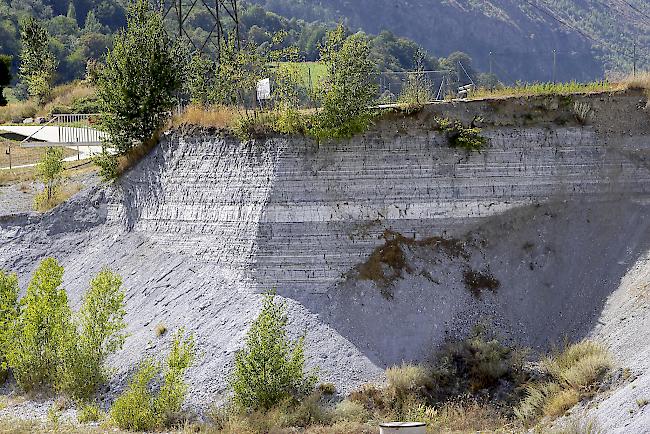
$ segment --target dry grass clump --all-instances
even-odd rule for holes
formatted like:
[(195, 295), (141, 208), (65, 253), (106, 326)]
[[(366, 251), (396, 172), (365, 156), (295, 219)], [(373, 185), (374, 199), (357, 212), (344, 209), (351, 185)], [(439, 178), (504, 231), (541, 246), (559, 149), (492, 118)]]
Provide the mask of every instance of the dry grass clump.
[(186, 108), (182, 114), (174, 116), (171, 122), (171, 127), (177, 127), (185, 125), (198, 126), (208, 128), (225, 128), (234, 125), (237, 119), (241, 116), (235, 108), (223, 106), (214, 106), (206, 108), (199, 106), (193, 105)]
[(37, 111), (44, 116), (48, 116), (53, 113), (72, 112), (75, 104), (81, 101), (95, 98), (97, 93), (95, 88), (87, 83), (82, 81), (78, 81), (61, 85), (54, 88), (50, 97), (50, 101)]
[(46, 212), (52, 209), (71, 198), (75, 194), (83, 189), (83, 185), (76, 183), (66, 183), (56, 188), (53, 195), (49, 200), (47, 197), (47, 192), (43, 191), (37, 194), (34, 198), (34, 209), (39, 212)]
[(15, 123), (22, 122), (23, 119), (33, 117), (37, 114), (39, 107), (35, 100), (29, 99), (31, 100), (13, 102), (4, 107), (0, 107), (0, 123)]
[(395, 366), (391, 367), (386, 370), (386, 376), (388, 384), (388, 390), (396, 396), (401, 397), (408, 395), (427, 388), (431, 386), (431, 375), (426, 368), (420, 365), (409, 364), (404, 362), (401, 366)]
[(526, 392), (526, 396), (515, 411), (516, 415), (524, 421), (530, 422), (541, 416), (557, 417), (562, 415), (581, 400), (592, 395), (596, 387), (602, 380), (613, 365), (611, 357), (607, 350), (600, 344), (589, 341), (583, 341), (574, 345), (566, 346), (564, 350), (553, 355), (543, 360), (540, 366), (547, 379), (528, 385)]
[(650, 72), (644, 72), (640, 73), (637, 73), (635, 77), (631, 75), (621, 80), (621, 84), (625, 89), (630, 90), (650, 90)]

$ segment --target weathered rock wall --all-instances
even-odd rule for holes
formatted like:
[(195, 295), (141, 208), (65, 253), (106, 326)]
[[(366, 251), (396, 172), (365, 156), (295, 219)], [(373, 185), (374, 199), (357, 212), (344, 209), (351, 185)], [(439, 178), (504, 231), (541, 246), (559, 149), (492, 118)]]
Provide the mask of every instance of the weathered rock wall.
[[(115, 209), (114, 216), (124, 215), (134, 231), (146, 234), (170, 249), (184, 251), (237, 271), (250, 286), (260, 289), (278, 288), (283, 294), (324, 293), (343, 280), (352, 267), (364, 261), (375, 246), (382, 244), (381, 235), (386, 229), (417, 239), (435, 236), (457, 236), (487, 217), (518, 207), (550, 201), (599, 201), (621, 196), (646, 195), (650, 189), (650, 171), (643, 159), (650, 155), (650, 145), (646, 136), (628, 135), (614, 138), (600, 134), (595, 126), (489, 126), (483, 131), (490, 144), (484, 152), (471, 154), (449, 148), (446, 137), (421, 124), (403, 132), (393, 130), (395, 123), (386, 122), (362, 137), (339, 143), (317, 143), (302, 138), (275, 138), (242, 144), (234, 139), (207, 131), (168, 134), (154, 154), (124, 182), (126, 201)], [(624, 100), (633, 107), (637, 99)]]
[[(560, 342), (566, 335), (576, 340), (589, 335), (598, 324), (610, 294), (617, 294), (606, 315), (608, 337), (622, 331), (614, 318), (627, 317), (625, 276), (650, 250), (650, 123), (641, 94), (577, 96), (593, 108), (587, 127), (575, 122), (572, 99), (556, 97), (432, 105), (412, 116), (396, 113), (380, 121), (370, 133), (347, 142), (318, 144), (302, 138), (273, 138), (244, 144), (213, 130), (176, 130), (114, 186), (89, 189), (46, 215), (24, 215), (0, 218), (0, 268), (18, 272), (23, 288), (40, 259), (54, 255), (65, 267), (64, 285), (74, 306), (78, 306), (92, 276), (104, 265), (123, 275), (129, 336), (124, 349), (111, 360), (117, 374), (110, 387), (112, 395), (123, 387), (131, 371), (143, 357), (159, 357), (169, 348), (171, 333), (157, 337), (154, 328), (161, 322), (169, 331), (184, 327), (195, 334), (201, 355), (189, 373), (190, 403), (202, 407), (223, 397), (234, 356), (259, 308), (260, 291), (275, 287), (289, 306), (291, 335), (305, 335), (308, 365), (319, 367), (321, 380), (334, 382), (342, 393), (380, 376), (386, 366), (405, 360), (426, 360), (449, 336), (464, 336), (477, 322), (487, 323), (499, 336), (538, 349)], [(432, 129), (436, 115), (482, 124), (491, 144), (481, 153), (469, 154), (449, 148), (444, 137)], [(465, 280), (468, 272), (483, 272), (499, 283), (494, 288), (472, 287)], [(615, 351), (623, 356), (649, 350), (627, 345)], [(649, 310), (634, 314), (646, 325)], [(405, 238), (381, 237), (388, 230)]]

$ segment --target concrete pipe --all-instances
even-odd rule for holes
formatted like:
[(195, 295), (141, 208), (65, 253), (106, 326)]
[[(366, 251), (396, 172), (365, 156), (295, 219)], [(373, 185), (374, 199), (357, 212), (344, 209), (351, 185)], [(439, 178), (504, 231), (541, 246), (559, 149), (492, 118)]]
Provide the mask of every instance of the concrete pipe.
[(380, 424), (380, 434), (426, 434), (426, 424), (421, 422), (391, 422), (389, 423), (384, 423)]

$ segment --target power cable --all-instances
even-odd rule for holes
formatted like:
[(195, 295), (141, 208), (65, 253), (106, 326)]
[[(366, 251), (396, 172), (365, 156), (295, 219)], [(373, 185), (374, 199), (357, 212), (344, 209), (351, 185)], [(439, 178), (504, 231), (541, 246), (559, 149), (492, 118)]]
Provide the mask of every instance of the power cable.
[[(568, 28), (578, 33), (595, 44), (602, 47), (617, 53), (629, 59), (634, 59), (634, 57), (626, 52), (619, 50), (607, 45), (603, 41), (599, 41), (590, 35), (563, 20), (555, 15), (550, 11), (541, 7), (529, 0), (525, 0), (525, 2), (534, 8), (551, 18), (555, 21)], [(649, 61), (647, 58), (637, 58), (641, 60)]]
[(629, 7), (636, 12), (640, 14), (646, 18), (650, 20), (650, 16), (642, 11), (632, 4), (630, 3), (626, 0), (620, 0), (621, 2), (625, 4)]

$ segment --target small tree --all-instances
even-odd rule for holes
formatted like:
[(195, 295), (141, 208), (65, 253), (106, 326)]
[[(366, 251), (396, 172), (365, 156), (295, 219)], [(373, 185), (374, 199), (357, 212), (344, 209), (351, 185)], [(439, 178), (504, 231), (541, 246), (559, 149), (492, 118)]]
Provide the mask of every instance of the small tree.
[[(59, 148), (48, 147), (45, 153), (37, 166), (37, 171), (39, 178), (45, 185), (44, 193), (47, 203), (51, 203), (52, 199), (55, 197), (64, 167), (63, 158), (63, 150)], [(43, 199), (37, 197), (37, 201)]]
[(195, 355), (195, 342), (192, 336), (185, 338), (185, 333), (182, 328), (175, 335), (172, 343), (172, 347), (166, 361), (166, 365), (162, 375), (162, 382), (157, 393), (152, 393), (152, 387), (161, 374), (160, 365), (148, 359), (144, 361), (131, 381), (127, 390), (117, 398), (110, 410), (111, 417), (119, 428), (137, 431), (146, 431), (169, 426), (181, 409), (187, 392), (187, 386), (184, 380), (184, 374), (193, 362)]
[(57, 368), (60, 361), (60, 351), (62, 340), (70, 326), (70, 319), (71, 313), (68, 305), (67, 294), (61, 286), (64, 269), (52, 258), (47, 258), (40, 263), (29, 285), (25, 296), (21, 302), (21, 309), (16, 325), (16, 337), (13, 341), (7, 357), (14, 376), (21, 387), (26, 391), (38, 389), (55, 384)]
[(124, 293), (121, 289), (122, 281), (120, 276), (105, 268), (92, 280), (90, 289), (85, 295), (83, 304), (78, 314), (77, 327), (72, 327), (63, 343), (61, 363), (58, 367), (59, 377), (57, 384), (58, 389), (76, 398), (88, 399), (107, 378), (105, 363), (109, 356), (122, 348), (126, 336), (123, 331), (126, 326), (124, 322)]
[(20, 24), (20, 32), (22, 48), (21, 51), (21, 61), (19, 71), (21, 77), (27, 85), (28, 92), (31, 96), (36, 97), (39, 104), (44, 103), (51, 91), (57, 65), (56, 59), (49, 49), (49, 36), (44, 26), (37, 20), (31, 16), (22, 20)]
[(11, 82), (12, 78), (11, 71), (11, 63), (12, 57), (8, 55), (0, 55), (0, 106), (7, 106), (7, 101), (3, 94), (4, 88), (8, 86)]
[(433, 85), (426, 75), (425, 70), (425, 54), (419, 49), (415, 56), (414, 62), (416, 70), (406, 76), (406, 81), (398, 98), (398, 103), (407, 105), (411, 108), (416, 108), (425, 104), (433, 100), (434, 96), (432, 90)]
[(323, 110), (318, 114), (312, 133), (319, 138), (348, 138), (367, 129), (371, 123), (372, 113), (370, 108), (376, 97), (377, 92), (376, 75), (376, 69), (370, 58), (370, 49), (366, 35), (359, 33), (346, 37), (344, 28), (341, 23), (336, 29), (328, 32), (326, 43), (321, 49), (321, 60), (326, 64), (328, 73), (326, 80), (321, 84), (321, 88), (318, 96), (322, 103)]
[(288, 398), (301, 398), (313, 389), (317, 380), (315, 376), (306, 374), (304, 364), (304, 337), (292, 343), (286, 336), (286, 305), (274, 301), (275, 293), (267, 293), (263, 299), (262, 310), (248, 332), (246, 338), (245, 348), (238, 352), (235, 359), (235, 370), (230, 381), (234, 394), (234, 401), (242, 409), (248, 411), (267, 410)]
[(8, 275), (0, 270), (0, 379), (3, 383), (6, 378), (8, 368), (7, 355), (11, 347), (14, 338), (13, 334), (15, 331), (15, 322), (18, 315), (18, 297), (19, 291), (17, 275)]
[(152, 9), (148, 0), (137, 0), (128, 8), (127, 28), (116, 35), (113, 49), (108, 53), (105, 66), (100, 73), (97, 84), (99, 97), (102, 106), (104, 127), (109, 137), (106, 145), (114, 148), (120, 153), (124, 153), (137, 144), (151, 139), (155, 131), (161, 127), (168, 118), (175, 104), (177, 91), (180, 89), (183, 69), (181, 63), (183, 56), (179, 45), (174, 43), (165, 30), (162, 14)]

